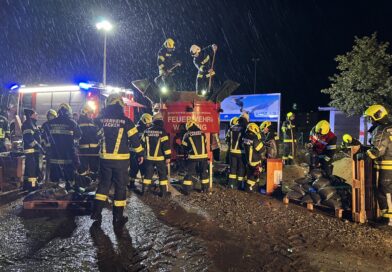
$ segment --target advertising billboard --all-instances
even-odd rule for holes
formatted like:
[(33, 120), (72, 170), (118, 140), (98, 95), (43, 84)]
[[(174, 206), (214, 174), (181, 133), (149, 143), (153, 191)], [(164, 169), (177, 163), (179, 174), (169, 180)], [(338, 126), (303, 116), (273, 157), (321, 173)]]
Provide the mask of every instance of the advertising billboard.
[(281, 95), (280, 93), (273, 93), (269, 94), (241, 95), (236, 95), (230, 96), (223, 100), (221, 104), (221, 107), (223, 111), (220, 115), (220, 121), (228, 121), (232, 118), (240, 115), (243, 110), (247, 111), (249, 114), (251, 122), (261, 122), (265, 121), (278, 122), (279, 124), (280, 117)]

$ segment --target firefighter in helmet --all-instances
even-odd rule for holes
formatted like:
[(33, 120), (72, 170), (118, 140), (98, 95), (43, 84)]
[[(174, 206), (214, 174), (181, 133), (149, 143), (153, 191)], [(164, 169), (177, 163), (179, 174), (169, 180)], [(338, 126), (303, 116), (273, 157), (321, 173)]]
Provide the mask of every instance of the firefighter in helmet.
[(72, 109), (70, 105), (66, 103), (62, 103), (57, 110), (58, 116), (48, 122), (49, 132), (49, 139), (51, 148), (50, 161), (50, 169), (51, 181), (56, 182), (62, 180), (66, 181), (67, 188), (69, 189), (74, 179), (75, 170), (79, 167), (79, 160), (77, 156), (75, 144), (81, 137), (81, 132), (79, 127), (76, 122), (72, 118)]
[(163, 118), (161, 113), (156, 113), (153, 117), (153, 123), (151, 127), (145, 130), (142, 137), (142, 141), (146, 149), (146, 158), (144, 168), (144, 176), (142, 189), (142, 193), (144, 193), (151, 188), (152, 183), (152, 179), (154, 172), (155, 167), (158, 173), (159, 181), (160, 195), (164, 197), (167, 193), (168, 185), (168, 164), (170, 164), (171, 151), (169, 137), (164, 128)]
[[(138, 153), (133, 150), (135, 149), (131, 148), (130, 152), (130, 169), (129, 173), (130, 179), (129, 189), (131, 190), (135, 188), (135, 183), (137, 175), (140, 169), (141, 176), (145, 175), (144, 174), (144, 171), (143, 164), (139, 164), (137, 159), (138, 157)], [(141, 140), (144, 132), (147, 128), (151, 127), (152, 123), (152, 115), (148, 113), (144, 113), (141, 117), (136, 126), (137, 127), (139, 140)]]
[(80, 166), (78, 170), (79, 174), (83, 176), (89, 175), (95, 178), (98, 173), (99, 161), (99, 141), (98, 128), (93, 119), (94, 109), (87, 104), (86, 103), (81, 110), (78, 122), (82, 135), (79, 141), (79, 154)]
[(176, 67), (181, 65), (180, 62), (176, 61), (173, 55), (175, 50), (175, 41), (171, 38), (166, 39), (158, 53), (157, 62), (158, 67), (159, 71), (159, 75), (154, 82), (161, 88), (165, 87), (172, 91), (176, 90), (175, 82), (173, 79), (173, 72)]
[(226, 164), (230, 164), (230, 139), (232, 132), (231, 134), (231, 129), (233, 126), (238, 124), (238, 121), (239, 117), (232, 117), (229, 123), (229, 128), (226, 133), (225, 137), (225, 141), (228, 146), (228, 148), (226, 156)]
[(249, 122), (249, 115), (244, 111), (238, 119), (238, 124), (232, 126), (229, 132), (230, 133), (229, 138), (230, 165), (229, 179), (228, 182), (231, 188), (237, 187), (238, 189), (242, 189), (245, 176), (245, 167), (246, 169), (245, 161), (246, 163), (243, 144), (242, 139), (244, 137), (247, 126)]
[(272, 128), (272, 123), (269, 121), (265, 121), (260, 125), (260, 129), (261, 139), (265, 147), (266, 151), (266, 156), (264, 157), (272, 159), (277, 157), (277, 146), (276, 142), (278, 138), (275, 132)]
[(362, 144), (358, 139), (354, 138), (349, 134), (344, 134), (342, 137), (342, 143), (340, 147), (342, 150), (346, 150), (356, 146), (357, 147), (361, 147), (362, 145)]
[(110, 94), (106, 101), (106, 107), (101, 116), (97, 118), (96, 123), (99, 129), (98, 135), (101, 137), (100, 142), (100, 157), (99, 184), (96, 193), (93, 211), (91, 218), (100, 226), (102, 218), (102, 209), (107, 201), (110, 188), (114, 183), (113, 222), (115, 228), (121, 227), (129, 220), (123, 214), (126, 203), (126, 186), (128, 182), (128, 172), (130, 157), (129, 147), (130, 145), (139, 156), (138, 162), (143, 163), (143, 158), (142, 153), (143, 149), (139, 141), (137, 129), (132, 121), (124, 115), (124, 103), (121, 94)]
[(183, 137), (182, 144), (184, 147), (187, 159), (186, 164), (187, 173), (184, 178), (183, 185), (183, 189), (185, 194), (189, 194), (193, 186), (193, 177), (196, 176), (200, 179), (201, 183), (201, 187), (203, 192), (207, 192), (209, 188), (208, 160), (207, 147), (207, 141), (206, 136), (197, 125), (195, 121), (189, 120), (186, 124), (186, 129), (187, 131)]
[(37, 188), (38, 177), (40, 176), (39, 161), (39, 155), (42, 150), (41, 141), (41, 137), (40, 132), (36, 124), (38, 115), (34, 110), (30, 109), (24, 109), (24, 114), (26, 119), (23, 123), (22, 127), (23, 139), (24, 153), (26, 157), (25, 160), (25, 170), (24, 175), (25, 177), (24, 188), (30, 191), (36, 190)]
[(200, 46), (193, 44), (190, 49), (190, 53), (194, 59), (193, 58), (193, 62), (196, 67), (198, 71), (196, 82), (196, 89), (197, 95), (202, 96), (209, 96), (211, 91), (209, 88), (211, 88), (210, 81), (215, 74), (215, 72), (213, 69), (213, 60), (215, 55), (218, 48), (217, 44), (213, 44), (202, 49)]
[(372, 126), (369, 130), (371, 134), (371, 148), (367, 152), (368, 157), (374, 161), (374, 166), (378, 173), (378, 181), (377, 196), (379, 207), (381, 211), (382, 217), (390, 219), (392, 218), (392, 124), (388, 118), (388, 113), (384, 106), (380, 105), (372, 105), (365, 111), (364, 115), (370, 119)]
[(310, 158), (310, 170), (319, 167), (323, 170), (326, 176), (328, 177), (332, 175), (333, 168), (332, 164), (334, 155), (336, 151), (337, 136), (331, 131), (329, 122), (325, 120), (320, 120), (312, 130), (310, 136), (310, 144), (307, 145), (311, 151)]
[(245, 188), (247, 192), (257, 191), (258, 188), (254, 188), (257, 183), (261, 172), (261, 163), (263, 148), (263, 144), (261, 140), (260, 130), (258, 125), (254, 123), (249, 123), (242, 141), (244, 147), (246, 162), (246, 167), (247, 179)]
[(47, 120), (42, 125), (42, 142), (44, 147), (45, 153), (45, 158), (46, 162), (45, 173), (46, 180), (49, 180), (50, 174), (50, 169), (49, 164), (51, 151), (50, 136), (50, 132), (49, 121), (50, 121), (58, 117), (57, 111), (53, 109), (49, 109), (46, 114)]
[(7, 145), (11, 144), (10, 143), (10, 128), (8, 120), (6, 117), (7, 112), (5, 111), (7, 110), (1, 110), (0, 115), (0, 152), (6, 152), (7, 150)]
[(296, 146), (297, 142), (296, 135), (295, 123), (294, 122), (295, 118), (295, 114), (291, 112), (290, 112), (286, 114), (286, 119), (283, 123), (281, 129), (283, 133), (284, 153), (282, 158), (283, 160), (285, 165), (290, 165), (294, 163), (294, 161), (296, 153)]

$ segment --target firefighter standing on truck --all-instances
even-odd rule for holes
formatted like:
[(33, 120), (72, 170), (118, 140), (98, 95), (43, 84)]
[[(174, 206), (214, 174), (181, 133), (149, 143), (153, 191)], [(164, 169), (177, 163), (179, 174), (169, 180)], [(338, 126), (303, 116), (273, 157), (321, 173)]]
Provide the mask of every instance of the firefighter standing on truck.
[(208, 159), (206, 135), (200, 130), (195, 121), (189, 120), (186, 124), (187, 131), (184, 136), (182, 142), (185, 151), (186, 157), (186, 168), (187, 172), (184, 178), (183, 185), (183, 191), (187, 196), (193, 188), (193, 183), (194, 177), (198, 177), (201, 183), (201, 188), (203, 192), (208, 192), (209, 186)]
[(312, 130), (310, 136), (310, 142), (307, 147), (311, 150), (309, 167), (310, 165), (310, 171), (316, 168), (320, 167), (323, 171), (326, 176), (327, 177), (331, 176), (333, 171), (333, 167), (332, 165), (333, 159), (336, 149), (337, 138), (335, 134), (330, 130), (330, 126), (329, 122), (325, 120), (320, 120)]
[(285, 165), (292, 165), (294, 162), (296, 154), (296, 146), (297, 142), (296, 137), (296, 132), (294, 120), (295, 118), (295, 114), (291, 112), (290, 112), (286, 114), (286, 119), (283, 123), (281, 129), (283, 133), (284, 153), (282, 158)]
[(175, 41), (171, 38), (167, 38), (158, 53), (157, 62), (158, 67), (159, 71), (159, 77), (157, 77), (161, 80), (155, 83), (160, 87), (165, 87), (172, 91), (176, 91), (176, 87), (175, 82), (173, 79), (173, 71), (175, 66), (179, 66), (181, 63), (177, 62), (173, 56), (175, 49)]
[(164, 128), (163, 118), (161, 113), (156, 113), (153, 117), (153, 123), (151, 127), (145, 130), (142, 137), (142, 141), (145, 147), (146, 158), (144, 166), (144, 176), (142, 189), (142, 193), (149, 191), (152, 185), (152, 179), (154, 172), (155, 167), (158, 173), (159, 180), (160, 196), (166, 196), (168, 189), (168, 167), (170, 163), (171, 152), (170, 145), (169, 137)]
[(208, 96), (210, 90), (208, 90), (209, 86), (210, 79), (215, 75), (215, 71), (213, 70), (212, 63), (214, 57), (218, 48), (216, 44), (213, 44), (202, 49), (200, 46), (193, 44), (190, 49), (190, 52), (193, 58), (193, 62), (196, 67), (198, 71), (196, 82), (196, 89), (197, 95), (202, 96)]
[(241, 191), (245, 176), (246, 159), (245, 157), (242, 139), (245, 134), (246, 129), (249, 122), (249, 115), (244, 111), (238, 119), (238, 124), (233, 126), (232, 127), (229, 132), (230, 133), (229, 138), (230, 165), (229, 179), (228, 183), (231, 188), (237, 187)]
[(258, 182), (259, 177), (261, 172), (261, 164), (263, 148), (263, 144), (261, 140), (260, 130), (258, 125), (254, 123), (249, 123), (247, 127), (246, 132), (243, 138), (243, 142), (245, 154), (246, 162), (246, 167), (247, 179), (245, 189), (248, 192), (256, 191), (259, 189), (254, 187)]
[(36, 124), (38, 115), (34, 110), (30, 109), (24, 109), (24, 112), (26, 119), (23, 123), (22, 127), (23, 139), (24, 153), (26, 157), (25, 160), (25, 170), (24, 174), (25, 178), (24, 189), (31, 191), (37, 189), (38, 177), (40, 176), (39, 161), (39, 155), (42, 149), (41, 142), (41, 138), (39, 130)]
[(53, 109), (49, 109), (46, 114), (47, 120), (42, 125), (42, 142), (44, 147), (45, 153), (46, 166), (45, 169), (45, 180), (49, 180), (50, 173), (50, 169), (49, 165), (51, 150), (51, 146), (49, 138), (50, 136), (50, 132), (49, 121), (54, 119), (58, 117), (57, 112)]
[(135, 148), (135, 152), (139, 155), (138, 162), (142, 164), (143, 160), (142, 153), (143, 149), (139, 141), (137, 129), (132, 121), (124, 115), (124, 103), (120, 94), (110, 94), (106, 101), (106, 107), (101, 116), (97, 120), (97, 124), (99, 128), (100, 142), (100, 175), (98, 188), (96, 192), (93, 211), (91, 218), (100, 226), (102, 219), (102, 209), (107, 201), (110, 188), (114, 184), (113, 221), (113, 227), (121, 227), (129, 220), (123, 214), (126, 203), (126, 186), (128, 182), (128, 172), (130, 157), (129, 147)]
[(6, 112), (3, 112), (3, 109), (2, 112), (0, 114), (0, 153), (3, 152), (7, 152), (7, 145), (11, 144), (10, 143), (10, 130), (9, 123), (6, 117), (5, 116)]
[[(139, 156), (137, 152), (135, 152), (133, 148), (131, 148), (130, 153), (130, 168), (129, 172), (130, 180), (129, 188), (130, 190), (135, 189), (135, 184), (137, 175), (140, 169), (141, 176), (145, 175), (144, 174), (144, 165), (142, 164), (138, 165), (138, 156)], [(144, 113), (141, 117), (136, 127), (137, 127), (139, 140), (141, 140), (144, 132), (147, 128), (151, 127), (152, 123), (152, 118), (151, 114), (147, 113)]]
[(70, 104), (64, 103), (59, 106), (58, 113), (58, 117), (49, 121), (49, 139), (51, 147), (50, 162), (50, 173), (52, 182), (58, 182), (63, 179), (66, 183), (67, 189), (71, 189), (71, 184), (74, 180), (75, 169), (77, 169), (79, 165), (79, 161), (76, 152), (75, 142), (80, 139), (81, 135), (80, 129), (76, 122), (72, 118), (72, 110)]
[(374, 162), (374, 167), (378, 172), (378, 179), (377, 198), (382, 217), (390, 220), (392, 217), (392, 124), (388, 119), (388, 111), (381, 105), (372, 105), (365, 111), (364, 115), (370, 119), (372, 126), (369, 130), (371, 134), (371, 148), (366, 153)]
[(95, 178), (98, 173), (99, 163), (99, 141), (98, 128), (93, 119), (94, 110), (90, 106), (86, 104), (82, 109), (78, 120), (78, 124), (82, 133), (82, 135), (79, 141), (79, 154), (80, 166), (78, 170), (79, 174), (83, 176), (89, 175)]

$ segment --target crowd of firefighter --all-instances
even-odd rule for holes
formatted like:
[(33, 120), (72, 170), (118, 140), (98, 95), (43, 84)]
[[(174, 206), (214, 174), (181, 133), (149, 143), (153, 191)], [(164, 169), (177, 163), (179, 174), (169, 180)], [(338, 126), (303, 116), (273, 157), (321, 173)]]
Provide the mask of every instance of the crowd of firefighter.
[[(108, 200), (110, 187), (114, 185), (113, 210), (113, 225), (123, 225), (128, 219), (123, 214), (126, 203), (126, 189), (135, 189), (135, 181), (139, 171), (142, 178), (142, 194), (149, 192), (153, 185), (153, 174), (157, 172), (160, 196), (166, 196), (168, 192), (168, 168), (171, 158), (171, 148), (169, 136), (165, 130), (162, 114), (158, 111), (154, 114), (144, 113), (136, 125), (124, 115), (124, 103), (121, 94), (113, 93), (106, 98), (106, 106), (93, 119), (94, 111), (87, 103), (83, 108), (77, 121), (73, 120), (73, 112), (69, 104), (62, 103), (57, 110), (50, 109), (47, 113), (47, 121), (39, 128), (37, 124), (37, 113), (32, 109), (24, 109), (25, 120), (22, 126), (25, 159), (24, 188), (30, 191), (36, 190), (43, 177), (39, 164), (40, 154), (46, 154), (46, 174), (50, 181), (60, 183), (70, 190), (74, 185), (75, 175), (88, 175), (98, 179), (99, 183), (95, 196), (95, 201), (91, 218), (100, 224), (102, 218), (101, 212)], [(244, 111), (240, 116), (232, 118), (229, 129), (226, 133), (228, 172), (227, 187), (253, 192), (258, 192), (261, 172), (265, 171), (266, 159), (278, 157), (276, 135), (271, 122), (265, 121), (259, 125), (250, 121), (248, 113)], [(379, 172), (378, 201), (384, 217), (392, 217), (392, 174), (392, 124), (389, 120), (387, 111), (382, 105), (372, 105), (364, 113), (372, 123), (370, 144), (367, 148), (356, 139), (347, 134), (343, 135), (343, 144), (345, 148), (356, 145), (366, 152), (359, 152), (357, 158), (362, 160), (366, 156), (374, 160), (374, 164)], [(184, 124), (185, 130), (179, 142), (185, 161), (186, 173), (182, 181), (182, 192), (187, 195), (192, 191), (196, 182), (201, 183), (201, 192), (208, 192), (210, 187), (209, 159), (206, 135), (195, 120), (190, 119)], [(329, 122), (321, 119), (310, 132), (309, 143), (305, 145), (309, 152), (309, 169), (321, 168), (325, 176), (332, 176), (332, 163), (337, 147), (337, 136), (331, 131)], [(294, 113), (288, 112), (281, 128), (283, 135), (283, 165), (295, 164), (296, 157), (297, 139)], [(218, 47), (214, 45), (202, 50), (194, 44), (191, 50), (198, 72), (198, 90), (202, 91), (207, 83), (205, 79), (211, 77), (215, 72), (210, 69), (213, 55)], [(167, 66), (167, 61), (174, 49), (174, 40), (167, 39), (158, 54), (158, 64), (160, 75), (164, 75), (165, 84), (170, 84), (170, 70), (172, 66)], [(7, 151), (6, 144), (10, 137), (8, 121), (3, 115), (0, 119), (1, 152)]]

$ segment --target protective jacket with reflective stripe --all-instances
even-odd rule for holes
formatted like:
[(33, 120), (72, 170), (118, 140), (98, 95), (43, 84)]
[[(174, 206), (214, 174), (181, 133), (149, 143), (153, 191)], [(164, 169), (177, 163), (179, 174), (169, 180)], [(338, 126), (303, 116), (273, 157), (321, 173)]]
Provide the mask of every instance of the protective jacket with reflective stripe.
[(330, 131), (325, 135), (315, 134), (313, 129), (310, 138), (311, 142), (313, 145), (313, 151), (314, 151), (319, 155), (327, 156), (327, 159), (332, 159), (332, 158), (336, 151), (337, 145), (336, 147), (337, 142), (337, 138), (335, 134), (331, 131)]
[(82, 135), (79, 141), (79, 152), (80, 154), (91, 155), (98, 155), (99, 151), (99, 145), (98, 126), (94, 123), (93, 119), (89, 118), (85, 115), (81, 114), (79, 119), (78, 122)]
[(10, 139), (10, 130), (9, 123), (6, 117), (0, 115), (0, 141), (5, 141), (5, 139)]
[(392, 170), (392, 126), (391, 122), (386, 124), (381, 124), (376, 127), (372, 132), (371, 143), (372, 147), (367, 151), (367, 155), (374, 160), (374, 167), (377, 169), (388, 170)]
[(248, 130), (243, 138), (243, 143), (245, 152), (245, 156), (248, 164), (254, 167), (260, 164), (261, 162), (263, 147), (264, 146), (261, 140), (261, 136), (254, 133)]
[(159, 51), (158, 53), (157, 64), (159, 69), (159, 73), (161, 74), (165, 71), (172, 68), (173, 67), (175, 62), (173, 58), (173, 52), (170, 52), (166, 47), (162, 47)]
[(170, 146), (169, 137), (163, 127), (163, 121), (154, 121), (153, 126), (145, 130), (142, 137), (142, 141), (144, 144), (146, 152), (146, 159), (152, 161), (162, 161), (171, 157), (171, 151)]
[(110, 160), (128, 160), (130, 157), (129, 147), (134, 148), (134, 150), (138, 155), (142, 156), (143, 149), (139, 141), (137, 129), (132, 121), (123, 114), (123, 109), (119, 104), (107, 106), (101, 118), (97, 118), (97, 124), (99, 128), (98, 134), (101, 138), (100, 158)]
[(50, 144), (50, 150), (51, 154), (50, 159), (51, 163), (58, 164), (71, 164), (75, 162), (76, 156), (75, 142), (80, 139), (81, 135), (80, 129), (76, 122), (67, 115), (62, 114), (55, 118), (49, 121), (48, 122), (49, 135), (48, 136)]
[(214, 75), (214, 71), (212, 74), (208, 72), (211, 68), (213, 56), (214, 52), (212, 48), (212, 44), (202, 49), (198, 57), (194, 57), (194, 61), (193, 59), (194, 64), (198, 70), (198, 77), (205, 77), (203, 76), (209, 77), (213, 75)]
[(241, 153), (244, 153), (244, 150), (242, 142), (243, 142), (242, 139), (245, 134), (245, 127), (244, 127), (239, 124), (238, 125), (232, 126), (228, 133), (231, 135), (228, 135), (230, 153), (234, 155), (241, 155)]
[(288, 120), (288, 119), (283, 122), (281, 130), (282, 130), (283, 134), (283, 142), (289, 143), (294, 142), (296, 142), (296, 128), (295, 124), (293, 120)]
[(41, 141), (40, 131), (36, 125), (36, 121), (30, 118), (27, 118), (22, 125), (23, 141), (24, 152), (27, 153), (32, 153), (36, 152), (40, 150), (39, 148)]
[(194, 125), (189, 128), (189, 129), (184, 135), (182, 142), (182, 144), (184, 147), (185, 153), (188, 154), (188, 159), (193, 160), (206, 159), (208, 158), (207, 149), (207, 143), (205, 134), (195, 125)]

